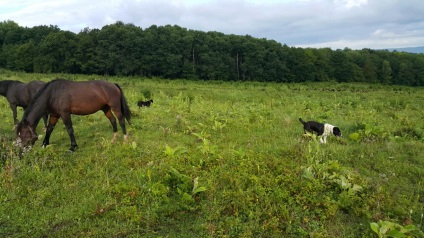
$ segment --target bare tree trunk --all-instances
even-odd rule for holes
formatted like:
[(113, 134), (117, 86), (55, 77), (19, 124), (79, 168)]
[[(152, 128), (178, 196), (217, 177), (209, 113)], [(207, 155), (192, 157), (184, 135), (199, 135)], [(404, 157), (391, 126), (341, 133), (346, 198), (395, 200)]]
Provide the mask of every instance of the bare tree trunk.
[(193, 74), (195, 74), (195, 51), (193, 47), (192, 53), (193, 67), (192, 65), (193, 69)]
[(236, 57), (237, 71), (237, 80), (240, 80), (240, 76), (239, 63), (239, 56), (238, 52)]

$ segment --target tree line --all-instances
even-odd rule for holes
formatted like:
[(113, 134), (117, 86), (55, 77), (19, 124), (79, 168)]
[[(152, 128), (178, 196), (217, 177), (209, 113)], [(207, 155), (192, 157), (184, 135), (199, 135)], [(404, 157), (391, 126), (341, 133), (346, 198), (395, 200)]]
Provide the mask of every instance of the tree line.
[(0, 68), (31, 73), (59, 73), (159, 77), (174, 79), (179, 78), (202, 80), (283, 82), (322, 82), (326, 81), (339, 82), (359, 82), (424, 86), (424, 54), (416, 54), (384, 50), (362, 49), (362, 50), (319, 48), (321, 49), (290, 47), (272, 40), (255, 38), (251, 36), (229, 35), (217, 32), (207, 32), (186, 29), (176, 25), (157, 26), (153, 25), (146, 29), (119, 21), (98, 29), (85, 28), (78, 33), (62, 30), (52, 25), (48, 26), (22, 27), (11, 20), (0, 22)]

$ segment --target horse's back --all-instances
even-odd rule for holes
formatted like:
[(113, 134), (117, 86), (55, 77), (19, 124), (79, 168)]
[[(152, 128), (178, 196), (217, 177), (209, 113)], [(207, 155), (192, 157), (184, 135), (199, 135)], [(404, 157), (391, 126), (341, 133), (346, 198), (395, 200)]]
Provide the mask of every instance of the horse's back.
[(116, 93), (120, 91), (114, 84), (104, 80), (77, 81), (72, 81), (60, 79), (59, 80), (55, 80), (51, 82), (53, 87), (55, 93), (59, 95), (66, 94), (74, 96), (77, 96), (82, 98), (89, 97), (94, 93), (98, 94), (109, 93)]
[(26, 83), (24, 83), (19, 81), (15, 81), (11, 84), (10, 84), (7, 92), (6, 97), (9, 102), (9, 103), (13, 104), (17, 106), (26, 107), (29, 103), (31, 99), (25, 90), (26, 88)]
[(38, 91), (42, 89), (44, 87), (46, 83), (45, 82), (36, 80), (37, 81), (32, 81), (27, 84), (26, 87), (26, 91), (31, 99), (36, 95)]
[(78, 97), (83, 100), (85, 100), (88, 98), (108, 99), (116, 97), (119, 98), (120, 96), (120, 91), (118, 87), (114, 84), (110, 82), (103, 80), (93, 80), (91, 81), (70, 81), (69, 90), (72, 94)]
[(110, 107), (119, 107), (121, 94), (119, 88), (112, 83), (103, 80), (79, 81), (58, 80), (54, 82), (49, 93), (51, 104), (55, 106), (56, 111), (64, 110), (69, 111), (73, 114), (82, 115), (92, 114), (93, 113), (103, 109), (106, 105)]
[(20, 93), (25, 89), (26, 85), (25, 83), (18, 81), (14, 81), (8, 85), (7, 95), (16, 95)]
[(42, 81), (36, 80), (34, 81), (32, 81), (27, 84), (27, 88), (32, 89), (30, 90), (35, 90), (37, 91), (41, 89), (46, 83)]

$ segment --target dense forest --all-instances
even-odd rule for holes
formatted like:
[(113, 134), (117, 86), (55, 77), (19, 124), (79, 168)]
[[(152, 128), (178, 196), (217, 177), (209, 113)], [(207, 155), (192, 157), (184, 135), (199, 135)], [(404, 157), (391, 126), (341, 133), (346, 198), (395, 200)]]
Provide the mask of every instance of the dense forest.
[(363, 49), (359, 50), (343, 49), (333, 50), (329, 48), (316, 49), (291, 47), (272, 40), (255, 38), (251, 36), (227, 35), (222, 33), (191, 30), (174, 25), (159, 26), (153, 25), (146, 29), (119, 21), (114, 24), (104, 26), (100, 29), (82, 29), (78, 34), (60, 29), (56, 26), (21, 27), (15, 22), (9, 20), (0, 22), (0, 68), (33, 73), (61, 73), (136, 76), (195, 79), (204, 80), (284, 82), (330, 81), (337, 82), (359, 82), (424, 86), (424, 54), (416, 54), (384, 50)]

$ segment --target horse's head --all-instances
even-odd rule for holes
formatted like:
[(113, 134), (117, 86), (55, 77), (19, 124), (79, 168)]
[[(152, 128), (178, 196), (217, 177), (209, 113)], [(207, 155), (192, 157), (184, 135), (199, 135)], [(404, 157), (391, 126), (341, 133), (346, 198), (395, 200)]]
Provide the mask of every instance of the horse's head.
[(17, 140), (16, 141), (16, 145), (21, 147), (25, 147), (32, 146), (37, 141), (38, 137), (35, 130), (35, 126), (30, 126), (28, 122), (29, 121), (24, 120), (20, 122), (19, 122), (16, 129)]

